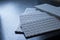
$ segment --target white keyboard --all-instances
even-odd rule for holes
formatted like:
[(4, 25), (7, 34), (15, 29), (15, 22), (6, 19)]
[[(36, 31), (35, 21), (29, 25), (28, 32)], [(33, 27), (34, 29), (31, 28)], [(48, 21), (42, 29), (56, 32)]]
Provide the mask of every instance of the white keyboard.
[(48, 12), (52, 14), (60, 17), (60, 7), (56, 7), (48, 4), (44, 4), (35, 6), (37, 8), (44, 11)]
[(40, 34), (51, 31), (55, 30), (60, 29), (59, 25), (60, 27), (60, 20), (59, 20), (56, 18), (47, 14), (47, 13), (42, 12), (38, 11), (33, 12), (28, 14), (25, 14), (20, 16), (21, 26), (21, 28), (25, 35), (25, 37), (29, 37)]

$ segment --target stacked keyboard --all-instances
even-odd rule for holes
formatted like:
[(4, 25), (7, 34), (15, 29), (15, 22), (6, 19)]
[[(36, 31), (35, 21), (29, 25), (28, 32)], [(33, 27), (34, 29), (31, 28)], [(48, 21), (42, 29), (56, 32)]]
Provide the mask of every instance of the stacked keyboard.
[[(55, 17), (56, 15), (57, 16), (60, 17), (60, 7), (55, 7), (51, 5), (47, 4), (41, 4), (43, 5), (38, 5), (34, 7), (36, 8), (26, 8), (25, 12), (21, 15), (20, 14), (20, 18), (21, 26), (20, 27), (22, 31), (23, 32), (25, 37), (28, 38), (29, 38), (41, 35), (47, 33), (58, 30), (60, 30), (60, 19)], [(50, 12), (51, 14), (52, 15), (49, 14)], [(54, 15), (55, 15), (55, 16), (51, 16)], [(40, 10), (37, 10), (38, 9)], [(41, 10), (43, 11), (40, 11)]]

